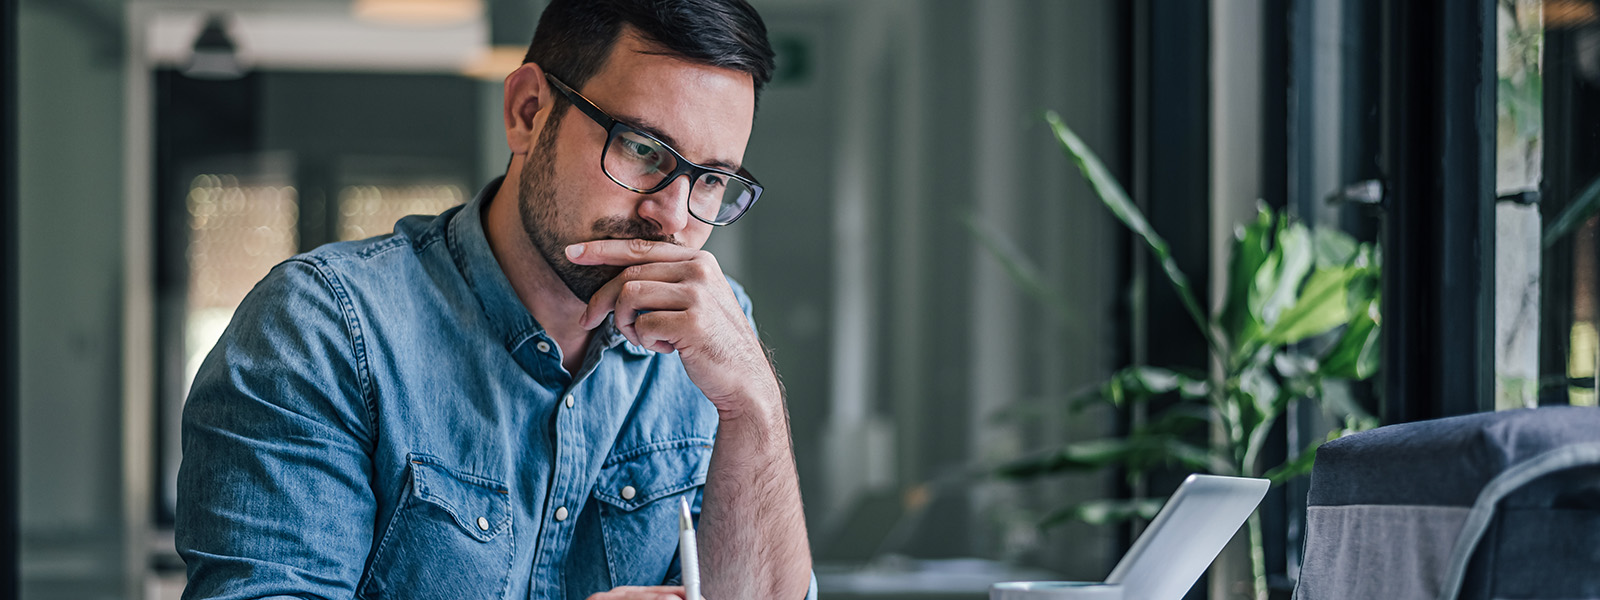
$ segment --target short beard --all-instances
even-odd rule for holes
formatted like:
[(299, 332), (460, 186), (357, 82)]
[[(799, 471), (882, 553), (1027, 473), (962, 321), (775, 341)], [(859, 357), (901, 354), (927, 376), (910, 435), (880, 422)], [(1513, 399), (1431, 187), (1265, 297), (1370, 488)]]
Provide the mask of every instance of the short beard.
[(568, 289), (581, 301), (588, 303), (597, 291), (621, 272), (623, 267), (604, 265), (577, 265), (566, 258), (565, 249), (570, 244), (609, 238), (621, 239), (636, 238), (677, 244), (674, 236), (661, 234), (658, 226), (649, 221), (613, 216), (599, 219), (592, 225), (591, 236), (580, 239), (561, 239), (559, 231), (562, 223), (555, 171), (555, 140), (561, 120), (559, 115), (552, 115), (532, 150), (522, 171), (519, 189), (519, 212), (528, 239)]

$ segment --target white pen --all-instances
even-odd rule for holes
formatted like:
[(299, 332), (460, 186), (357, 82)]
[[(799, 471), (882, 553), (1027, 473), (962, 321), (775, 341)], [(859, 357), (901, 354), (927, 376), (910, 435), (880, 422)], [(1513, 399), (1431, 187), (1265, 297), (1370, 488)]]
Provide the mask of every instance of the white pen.
[(697, 544), (689, 505), (686, 498), (680, 498), (680, 557), (682, 580), (686, 590), (686, 597), (690, 600), (700, 600), (700, 576), (698, 565)]

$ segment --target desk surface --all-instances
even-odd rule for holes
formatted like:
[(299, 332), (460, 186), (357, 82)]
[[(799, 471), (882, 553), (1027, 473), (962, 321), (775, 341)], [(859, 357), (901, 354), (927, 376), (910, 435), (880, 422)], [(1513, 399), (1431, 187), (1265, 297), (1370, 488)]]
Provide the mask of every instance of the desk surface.
[(903, 558), (890, 558), (867, 565), (837, 565), (819, 564), (816, 568), (819, 596), (837, 600), (871, 599), (876, 600), (968, 600), (987, 598), (989, 588), (993, 583), (1005, 581), (1059, 580), (1059, 575), (1042, 570), (1018, 568), (994, 561), (979, 559), (950, 559), (922, 560)]

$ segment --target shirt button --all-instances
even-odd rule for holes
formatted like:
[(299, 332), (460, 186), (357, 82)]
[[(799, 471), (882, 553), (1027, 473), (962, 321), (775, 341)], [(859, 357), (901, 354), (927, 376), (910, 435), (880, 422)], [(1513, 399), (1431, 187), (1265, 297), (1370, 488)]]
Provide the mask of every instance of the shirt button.
[(489, 530), (489, 523), (485, 517), (479, 517), (476, 524), (480, 530), (485, 531)]
[(621, 491), (621, 495), (623, 499), (628, 500), (633, 499), (636, 495), (636, 489), (632, 486), (625, 486)]
[(568, 510), (564, 507), (559, 507), (555, 513), (555, 518), (557, 522), (563, 521), (567, 518), (568, 514)]
[(551, 345), (547, 342), (541, 341), (536, 344), (536, 347), (540, 353), (548, 353), (551, 349)]
[(565, 397), (564, 403), (566, 407), (570, 408), (574, 406), (575, 402), (574, 397), (570, 394)]

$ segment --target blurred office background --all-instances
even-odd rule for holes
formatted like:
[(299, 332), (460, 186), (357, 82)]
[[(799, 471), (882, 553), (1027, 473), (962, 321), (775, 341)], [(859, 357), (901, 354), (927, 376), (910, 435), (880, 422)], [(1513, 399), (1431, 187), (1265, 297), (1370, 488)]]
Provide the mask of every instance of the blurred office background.
[[(1384, 246), (1383, 361), (1378, 378), (1339, 391), (1388, 423), (1539, 404), (1595, 404), (1597, 260), (1593, 211), (1548, 245), (1541, 235), (1591, 188), (1600, 171), (1600, 10), (1592, 0), (756, 0), (779, 56), (778, 75), (764, 96), (745, 163), (768, 185), (768, 199), (735, 226), (718, 230), (708, 246), (749, 291), (789, 392), (796, 451), (818, 572), (831, 597), (981, 598), (986, 580), (1031, 577), (1101, 580), (1137, 533), (1135, 527), (1070, 521), (1041, 529), (1040, 520), (1063, 504), (1170, 492), (1182, 470), (1131, 479), (1109, 470), (1016, 484), (991, 477), (996, 465), (1049, 447), (1126, 433), (1142, 416), (1135, 407), (1068, 410), (1068, 399), (1128, 363), (1207, 370), (1207, 347), (1141, 247), (1105, 209), (1050, 136), (1041, 113), (1054, 109), (1108, 163), (1208, 302), (1220, 300), (1232, 231), (1262, 204)], [(506, 166), (500, 79), (520, 61), (543, 0), (8, 0), (4, 16), (6, 295), (4, 503), (4, 590), (30, 598), (175, 598), (184, 578), (170, 533), (179, 443), (176, 429), (189, 379), (243, 295), (276, 261), (327, 242), (384, 234), (401, 215), (437, 212), (466, 200)], [(1269, 581), (1285, 598), (1296, 576), (1304, 482), (1278, 487), (1263, 506)], [(1001, 239), (1068, 302), (1067, 317), (1037, 302), (976, 233)], [(1330, 428), (1313, 413), (1290, 413), (1267, 450), (1281, 459)]]

